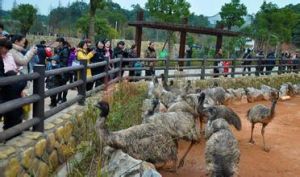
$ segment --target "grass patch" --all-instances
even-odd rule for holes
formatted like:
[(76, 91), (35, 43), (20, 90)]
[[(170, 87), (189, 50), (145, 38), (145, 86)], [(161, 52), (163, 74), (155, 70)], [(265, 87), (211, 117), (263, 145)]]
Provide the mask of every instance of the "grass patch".
[(108, 101), (111, 109), (107, 123), (110, 130), (118, 130), (127, 128), (132, 126), (137, 125), (142, 123), (142, 119), (141, 117), (143, 100), (147, 97), (147, 83), (136, 83), (128, 82), (124, 81), (117, 85), (113, 91), (113, 94), (106, 94), (103, 99)]

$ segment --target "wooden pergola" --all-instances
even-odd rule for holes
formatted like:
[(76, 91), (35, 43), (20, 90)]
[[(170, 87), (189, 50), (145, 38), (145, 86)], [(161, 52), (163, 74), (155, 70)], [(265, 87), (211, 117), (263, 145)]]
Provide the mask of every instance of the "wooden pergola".
[(185, 54), (186, 34), (189, 33), (212, 35), (217, 37), (216, 46), (216, 51), (218, 51), (222, 46), (223, 35), (224, 36), (234, 37), (240, 35), (240, 33), (231, 31), (225, 30), (218, 28), (197, 27), (188, 25), (188, 23), (187, 19), (184, 19), (182, 24), (160, 23), (162, 22), (150, 22), (144, 21), (144, 12), (140, 10), (137, 14), (137, 21), (133, 22), (129, 22), (128, 25), (136, 27), (136, 31), (135, 42), (137, 46), (137, 51), (138, 57), (140, 57), (141, 51), (142, 33), (142, 29), (145, 28), (150, 28), (164, 30), (180, 32), (180, 43), (179, 58), (184, 58)]

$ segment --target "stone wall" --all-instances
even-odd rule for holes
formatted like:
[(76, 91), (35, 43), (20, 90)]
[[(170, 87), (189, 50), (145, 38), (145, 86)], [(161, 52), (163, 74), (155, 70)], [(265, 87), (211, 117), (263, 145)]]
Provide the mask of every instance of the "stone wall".
[[(0, 144), (0, 177), (28, 177), (32, 176), (39, 177), (46, 177), (52, 174), (76, 152), (76, 145), (81, 141), (84, 134), (84, 109), (86, 108), (78, 105), (74, 105), (60, 113), (56, 117), (46, 121), (45, 126), (45, 133), (26, 131), (20, 135), (8, 141), (4, 144)], [(89, 100), (94, 100), (99, 98), (99, 95), (89, 98)]]

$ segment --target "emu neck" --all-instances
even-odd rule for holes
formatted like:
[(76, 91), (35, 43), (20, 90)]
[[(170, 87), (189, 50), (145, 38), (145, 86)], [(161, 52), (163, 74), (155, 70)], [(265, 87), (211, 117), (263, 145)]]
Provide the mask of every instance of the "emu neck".
[(106, 125), (106, 118), (101, 117), (100, 120), (97, 121), (97, 126), (96, 124), (98, 135), (103, 142), (106, 143), (107, 138), (109, 134), (109, 132)]
[(275, 114), (275, 109), (277, 102), (278, 101), (273, 101), (272, 104), (271, 108), (271, 112), (270, 117), (273, 118)]

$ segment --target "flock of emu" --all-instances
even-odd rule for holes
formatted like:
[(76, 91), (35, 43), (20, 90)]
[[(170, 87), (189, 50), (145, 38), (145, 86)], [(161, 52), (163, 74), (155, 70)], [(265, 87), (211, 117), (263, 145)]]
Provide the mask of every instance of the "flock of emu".
[[(96, 105), (101, 111), (100, 117), (97, 121), (96, 128), (98, 135), (105, 144), (114, 148), (120, 149), (134, 158), (146, 161), (152, 163), (158, 168), (162, 168), (176, 172), (176, 170), (184, 165), (184, 160), (193, 145), (200, 142), (201, 134), (204, 133), (206, 141), (205, 154), (208, 176), (215, 177), (228, 177), (235, 176), (238, 172), (238, 166), (240, 155), (238, 143), (229, 126), (230, 125), (234, 126), (239, 131), (242, 127), (240, 117), (232, 110), (224, 105), (228, 99), (227, 95), (228, 91), (215, 84), (210, 88), (202, 90), (198, 89), (193, 89), (189, 80), (181, 90), (175, 87), (173, 81), (167, 84), (163, 76), (160, 84), (156, 76), (149, 85), (149, 93), (150, 98), (144, 101), (143, 123), (123, 130), (112, 132), (107, 129), (105, 122), (109, 113), (109, 106), (107, 102), (101, 101)], [(269, 95), (272, 106), (257, 105), (248, 110), (247, 117), (252, 126), (251, 137), (249, 142), (254, 144), (253, 135), (253, 131), (255, 124), (262, 123), (263, 150), (269, 151), (265, 144), (265, 139), (264, 137), (265, 127), (273, 120), (276, 103), (279, 98), (279, 91), (272, 89)], [(192, 142), (178, 163), (177, 153), (179, 140), (184, 140)], [(205, 122), (205, 128), (202, 127)]]

